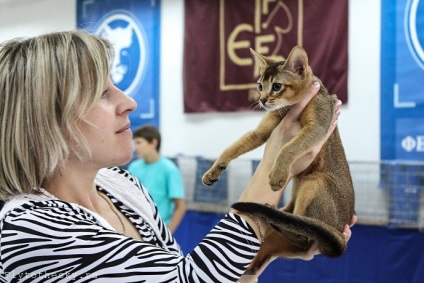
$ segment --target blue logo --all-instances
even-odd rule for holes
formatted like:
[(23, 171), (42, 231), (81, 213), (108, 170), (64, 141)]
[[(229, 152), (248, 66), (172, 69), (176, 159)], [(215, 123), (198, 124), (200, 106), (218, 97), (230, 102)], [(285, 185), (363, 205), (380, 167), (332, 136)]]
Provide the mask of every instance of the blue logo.
[(423, 48), (424, 44), (424, 24), (423, 20), (424, 10), (424, 5), (421, 5), (420, 0), (409, 0), (406, 6), (405, 15), (405, 24), (404, 22), (406, 40), (408, 45), (409, 49), (420, 68), (424, 69), (424, 52)]
[(103, 17), (99, 22), (95, 29), (95, 33), (108, 40), (113, 44), (115, 51), (115, 55), (111, 72), (111, 78), (114, 84), (126, 94), (132, 97), (135, 95), (143, 80), (147, 63), (147, 51), (145, 33), (142, 26), (130, 12), (121, 10), (114, 10)]

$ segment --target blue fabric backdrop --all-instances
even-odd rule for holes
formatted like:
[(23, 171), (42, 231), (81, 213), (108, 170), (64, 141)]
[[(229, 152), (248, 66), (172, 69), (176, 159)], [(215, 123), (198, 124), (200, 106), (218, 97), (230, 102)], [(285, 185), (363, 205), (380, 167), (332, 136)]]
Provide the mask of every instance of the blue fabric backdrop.
[[(343, 256), (337, 259), (330, 259), (319, 255), (312, 261), (291, 260), (277, 259), (269, 266), (259, 278), (259, 282), (288, 282), (292, 283), (303, 282), (323, 282), (342, 283), (346, 282), (393, 283), (424, 283), (424, 234), (416, 230), (398, 229), (393, 229), (382, 227), (359, 225), (355, 225), (352, 229), (353, 234), (347, 250)], [(223, 214), (188, 211), (181, 225), (176, 232), (175, 236), (185, 254), (189, 253), (204, 237), (223, 216)]]
[(422, 85), (424, 74), (424, 1), (416, 0), (382, 0), (381, 31), (381, 159), (386, 160), (424, 160), (424, 89)]

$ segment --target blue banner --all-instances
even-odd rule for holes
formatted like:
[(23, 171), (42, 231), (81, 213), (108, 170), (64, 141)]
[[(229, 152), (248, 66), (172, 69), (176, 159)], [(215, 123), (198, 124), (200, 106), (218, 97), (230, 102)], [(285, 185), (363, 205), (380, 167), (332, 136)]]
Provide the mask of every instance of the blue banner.
[(382, 11), (381, 58), (381, 160), (424, 160), (424, 88), (422, 82), (424, 78), (424, 0), (382, 0)]
[(113, 44), (115, 49), (115, 56), (111, 76), (113, 83), (125, 93), (135, 99), (138, 106), (136, 110), (130, 114), (131, 126), (133, 130), (144, 124), (151, 124), (159, 127), (159, 76), (160, 28), (160, 0), (123, 0), (119, 1), (109, 0), (77, 0), (77, 27), (99, 35), (110, 40)]

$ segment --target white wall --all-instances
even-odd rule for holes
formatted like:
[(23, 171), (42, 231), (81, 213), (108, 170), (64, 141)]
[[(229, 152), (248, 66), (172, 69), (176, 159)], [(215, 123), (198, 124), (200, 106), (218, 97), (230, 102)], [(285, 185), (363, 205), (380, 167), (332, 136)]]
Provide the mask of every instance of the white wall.
[[(256, 126), (263, 114), (246, 112), (238, 113), (183, 114), (182, 67), (184, 19), (184, 0), (162, 0), (161, 61), (161, 77), (167, 79), (161, 81), (160, 94), (161, 109), (160, 116), (163, 137), (162, 154), (172, 156), (178, 154), (215, 157), (228, 145), (244, 133)], [(349, 71), (348, 90), (349, 100), (348, 105), (343, 106), (339, 123), (339, 127), (346, 152), (349, 160), (374, 161), (379, 160), (380, 152), (380, 16), (380, 1), (358, 0), (350, 0), (349, 5)], [(71, 29), (76, 26), (76, 5), (74, 0), (0, 0), (0, 41), (17, 36), (29, 36), (51, 31)], [(262, 149), (259, 149), (240, 158), (260, 158)]]
[(0, 0), (0, 42), (15, 37), (28, 36), (37, 35), (41, 33), (73, 29), (76, 25), (76, 5), (74, 0), (39, 0), (35, 1), (31, 0)]

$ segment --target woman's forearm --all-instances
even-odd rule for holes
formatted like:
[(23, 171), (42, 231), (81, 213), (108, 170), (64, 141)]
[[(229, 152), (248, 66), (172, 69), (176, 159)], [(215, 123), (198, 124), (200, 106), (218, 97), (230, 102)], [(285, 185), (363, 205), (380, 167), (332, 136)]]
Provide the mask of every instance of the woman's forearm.
[[(272, 164), (263, 160), (259, 164), (254, 174), (246, 188), (240, 197), (238, 201), (241, 202), (254, 202), (264, 204), (268, 204), (276, 207), (278, 203), (281, 198), (284, 189), (277, 191), (273, 191), (269, 184), (269, 180), (268, 176), (271, 169)], [(262, 218), (247, 214), (247, 213), (236, 211), (238, 210), (231, 209), (230, 213), (234, 213), (239, 215), (245, 219), (253, 229), (258, 237), (259, 241), (262, 241), (267, 229), (268, 225)]]

